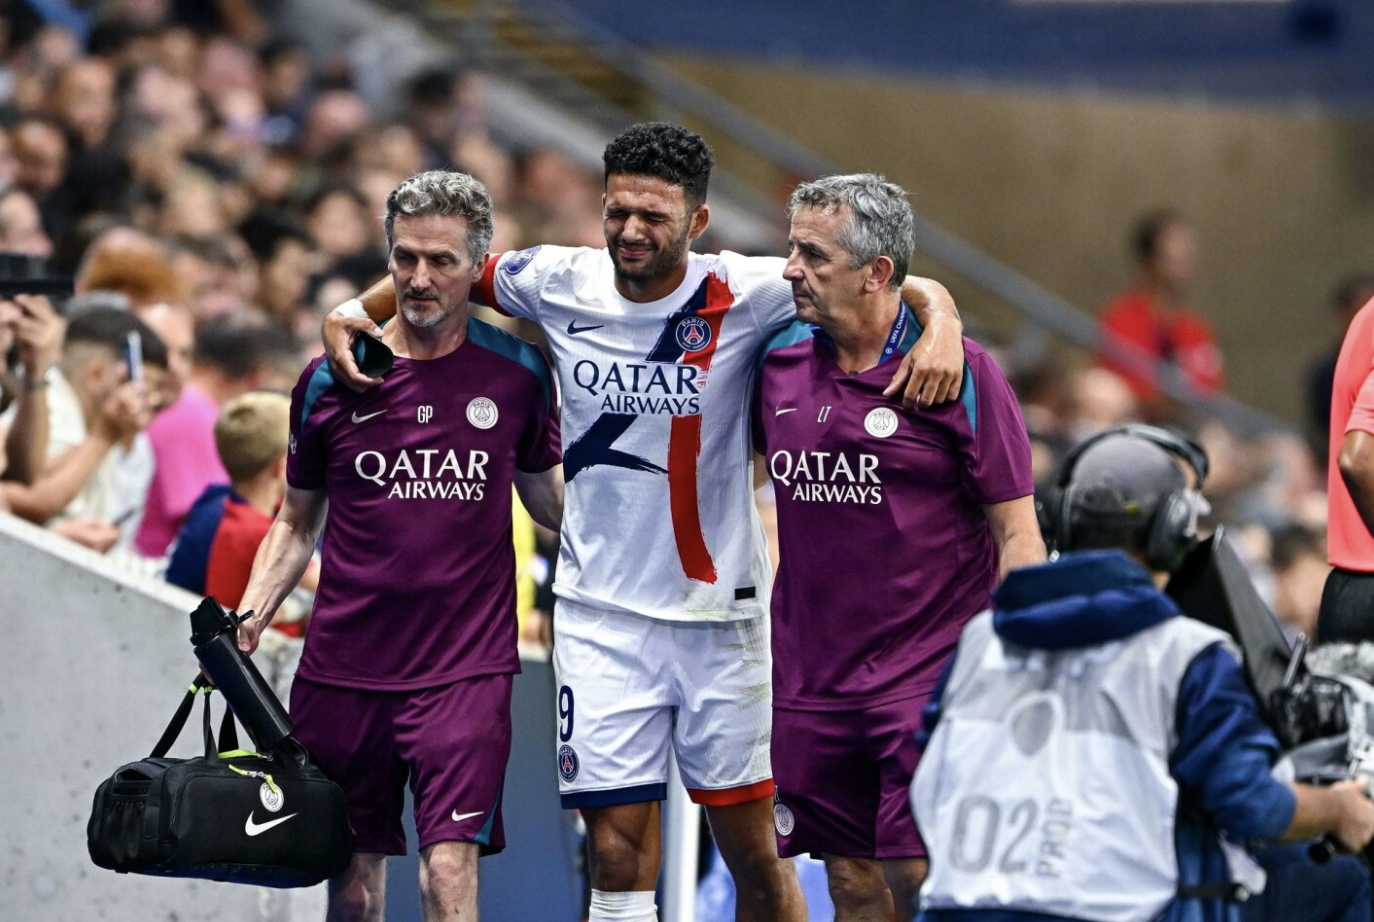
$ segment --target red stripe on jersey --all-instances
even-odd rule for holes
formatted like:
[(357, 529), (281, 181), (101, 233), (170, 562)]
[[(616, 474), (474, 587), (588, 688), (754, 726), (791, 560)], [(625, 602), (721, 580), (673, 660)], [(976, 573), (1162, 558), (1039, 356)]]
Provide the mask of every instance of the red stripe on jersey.
[(480, 277), (474, 286), (470, 295), (471, 301), (491, 307), (506, 316), (510, 316), (497, 302), (494, 279), (501, 256), (506, 254), (489, 255)]
[[(667, 465), (672, 519), (677, 546), (685, 574), (690, 578), (714, 584), (718, 574), (705, 543), (701, 522), (697, 482), (698, 463), (701, 446), (701, 416), (687, 417), (674, 417), (671, 424)], [(682, 363), (696, 366), (704, 373), (708, 371), (719, 339), (724, 316), (733, 305), (734, 297), (727, 283), (712, 273), (707, 278), (706, 304), (696, 315), (706, 321), (711, 329), (710, 341), (700, 351), (684, 353)]]
[(732, 806), (772, 797), (775, 792), (775, 782), (770, 778), (759, 782), (734, 788), (708, 790), (688, 788), (687, 792), (692, 802), (706, 806)]

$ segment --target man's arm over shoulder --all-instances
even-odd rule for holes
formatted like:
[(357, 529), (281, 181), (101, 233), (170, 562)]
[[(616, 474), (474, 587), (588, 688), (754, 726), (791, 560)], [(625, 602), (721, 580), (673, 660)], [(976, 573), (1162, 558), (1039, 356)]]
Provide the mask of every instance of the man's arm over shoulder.
[(965, 359), (962, 341), (963, 324), (954, 300), (946, 288), (934, 280), (908, 275), (901, 288), (902, 299), (908, 304), (923, 329), (920, 337), (903, 359), (892, 380), (883, 392), (890, 397), (900, 391), (903, 405), (909, 409), (932, 406), (956, 399), (960, 391)]

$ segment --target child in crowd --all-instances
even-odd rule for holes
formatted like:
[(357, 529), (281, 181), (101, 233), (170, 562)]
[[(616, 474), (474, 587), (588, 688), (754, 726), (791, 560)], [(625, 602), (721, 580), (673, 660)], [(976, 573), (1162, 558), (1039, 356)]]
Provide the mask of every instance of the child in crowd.
[[(230, 401), (220, 413), (213, 431), (218, 454), (232, 482), (208, 486), (191, 508), (171, 551), (166, 580), (200, 595), (211, 595), (227, 608), (237, 608), (246, 587), (255, 555), (274, 518), (286, 490), (286, 459), (289, 437), (289, 398), (279, 394), (255, 391)], [(284, 605), (263, 640), (264, 672), (284, 701), (298, 660), (309, 609), (308, 605)], [(312, 562), (301, 581), (300, 589), (313, 594), (318, 580), (318, 566)]]

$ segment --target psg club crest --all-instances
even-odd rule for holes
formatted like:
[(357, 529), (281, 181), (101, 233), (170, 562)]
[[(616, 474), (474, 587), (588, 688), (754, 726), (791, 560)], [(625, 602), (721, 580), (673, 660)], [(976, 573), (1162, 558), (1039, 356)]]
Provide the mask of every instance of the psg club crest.
[(864, 422), (865, 429), (869, 435), (879, 438), (888, 438), (896, 432), (898, 425), (898, 416), (892, 409), (885, 407), (881, 407), (871, 410), (866, 416)]
[(496, 404), (487, 397), (479, 397), (473, 399), (468, 405), (466, 412), (467, 419), (475, 427), (483, 430), (492, 428), (497, 422), (499, 415)]
[(572, 782), (576, 777), (579, 770), (579, 760), (573, 748), (565, 744), (558, 749), (558, 764), (559, 774), (565, 782)]
[(710, 344), (712, 336), (711, 327), (707, 321), (699, 317), (687, 317), (680, 320), (676, 330), (676, 339), (679, 346), (686, 352), (694, 352), (702, 350)]
[(284, 796), (281, 789), (265, 781), (259, 789), (260, 801), (266, 809), (272, 812), (279, 812), (284, 804)]
[(530, 263), (541, 247), (535, 246), (530, 248), (517, 252), (508, 257), (502, 266), (503, 271), (510, 275), (516, 275)]

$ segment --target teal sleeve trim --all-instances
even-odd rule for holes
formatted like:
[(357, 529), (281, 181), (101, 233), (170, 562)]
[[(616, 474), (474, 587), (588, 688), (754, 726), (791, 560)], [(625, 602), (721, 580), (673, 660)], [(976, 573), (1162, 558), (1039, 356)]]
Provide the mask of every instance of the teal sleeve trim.
[(554, 391), (550, 366), (537, 347), (493, 325), (469, 318), (467, 338), (475, 344), (519, 364), (533, 374), (540, 383), (547, 410), (553, 411)]
[(756, 371), (760, 370), (764, 360), (770, 352), (783, 348), (814, 338), (814, 328), (807, 324), (796, 320), (767, 340), (761, 349), (758, 357)]
[(307, 386), (301, 408), (300, 429), (304, 430), (306, 422), (314, 406), (321, 396), (335, 383), (327, 361), (321, 363), (312, 374)]
[(974, 377), (970, 364), (965, 360), (963, 376), (959, 398), (966, 412), (973, 435), (976, 437), (978, 420), (977, 415), (977, 402)]

